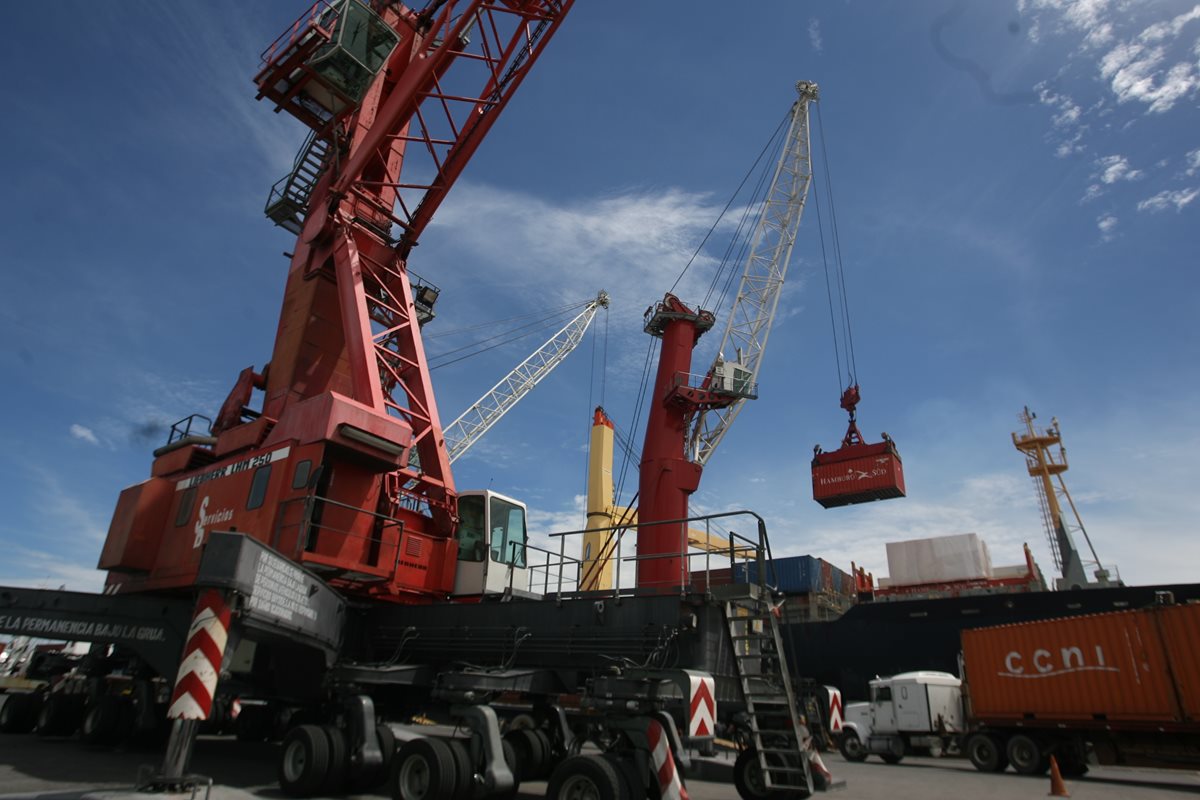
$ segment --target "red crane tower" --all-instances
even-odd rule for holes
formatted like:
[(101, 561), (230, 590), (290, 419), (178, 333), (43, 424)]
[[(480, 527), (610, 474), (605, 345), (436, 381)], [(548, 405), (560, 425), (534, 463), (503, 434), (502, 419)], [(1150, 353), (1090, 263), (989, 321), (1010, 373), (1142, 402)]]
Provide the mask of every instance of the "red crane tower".
[[(196, 429), (194, 417), (175, 427), (169, 444), (157, 451), (150, 479), (122, 493), (101, 561), (112, 592), (190, 586), (210, 526), (249, 532), (348, 591), (411, 603), (448, 593), (453, 583), (457, 497), (419, 328), (431, 315), (438, 289), (412, 277), (407, 260), (433, 214), (570, 9), (573, 0), (434, 0), (420, 13), (398, 3), (319, 0), (264, 52), (255, 84), (263, 97), (313, 129), (290, 174), (277, 184), (266, 209), (269, 217), (298, 236), (291, 258), (272, 358), (262, 370), (244, 369), (208, 432)], [(250, 407), (256, 388), (263, 391), (261, 410)]]

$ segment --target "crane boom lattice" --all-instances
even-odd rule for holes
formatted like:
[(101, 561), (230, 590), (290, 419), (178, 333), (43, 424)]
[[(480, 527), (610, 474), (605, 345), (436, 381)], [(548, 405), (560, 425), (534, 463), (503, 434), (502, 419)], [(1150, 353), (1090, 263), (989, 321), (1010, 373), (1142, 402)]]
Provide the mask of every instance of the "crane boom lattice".
[(561, 363), (576, 347), (582, 339), (599, 308), (608, 308), (609, 296), (602, 290), (594, 300), (588, 303), (584, 310), (511, 371), (477, 401), (443, 430), (450, 463), (461, 456), (522, 398)]
[(809, 118), (810, 103), (818, 101), (819, 91), (816, 83), (801, 81), (796, 85), (800, 96), (793, 106), (784, 146), (752, 237), (750, 251), (717, 355), (708, 377), (710, 387), (734, 391), (740, 398), (726, 407), (707, 410), (697, 415), (690, 436), (689, 448), (693, 462), (705, 464), (747, 400), (754, 396), (757, 378), (782, 289), (812, 178)]

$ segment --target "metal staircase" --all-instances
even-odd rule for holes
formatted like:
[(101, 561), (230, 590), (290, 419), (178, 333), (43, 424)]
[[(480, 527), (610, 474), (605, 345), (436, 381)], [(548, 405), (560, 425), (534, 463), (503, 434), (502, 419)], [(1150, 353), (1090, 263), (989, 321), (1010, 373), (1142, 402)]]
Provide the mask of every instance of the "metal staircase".
[(314, 132), (307, 139), (298, 154), (292, 171), (273, 186), (265, 210), (265, 215), (277, 225), (295, 234), (299, 234), (305, 220), (312, 191), (325, 168), (331, 147), (326, 139), (317, 137)]
[(783, 651), (778, 619), (765, 591), (751, 585), (748, 596), (726, 599), (725, 614), (745, 703), (752, 743), (756, 752), (764, 789), (770, 794), (810, 796), (814, 789), (807, 754), (801, 747), (797, 701)]

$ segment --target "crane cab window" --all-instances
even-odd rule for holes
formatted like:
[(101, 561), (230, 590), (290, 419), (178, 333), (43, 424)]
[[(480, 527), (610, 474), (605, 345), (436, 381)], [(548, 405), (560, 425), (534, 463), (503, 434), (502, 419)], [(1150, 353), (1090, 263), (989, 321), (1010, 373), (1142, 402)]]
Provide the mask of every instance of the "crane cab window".
[(301, 489), (307, 486), (311, 472), (312, 460), (305, 459), (299, 462), (296, 466), (293, 477), (292, 486), (293, 489)]
[(195, 486), (184, 491), (180, 501), (175, 520), (175, 526), (179, 527), (183, 525), (190, 519), (192, 512), (197, 491)]
[(892, 691), (890, 686), (883, 686), (883, 687), (879, 687), (874, 690), (875, 695), (874, 700), (880, 702), (892, 702)]
[(458, 506), (460, 518), (455, 535), (458, 547), (457, 561), (476, 562), (483, 562), (486, 553), (485, 534), (485, 515), (484, 496), (460, 496)]
[(496, 497), (490, 497), (491, 557), (493, 561), (521, 568), (525, 567), (526, 525), (525, 512), (522, 507)]
[(267, 464), (256, 469), (252, 481), (246, 507), (247, 510), (257, 509), (263, 505), (271, 473), (271, 464)]

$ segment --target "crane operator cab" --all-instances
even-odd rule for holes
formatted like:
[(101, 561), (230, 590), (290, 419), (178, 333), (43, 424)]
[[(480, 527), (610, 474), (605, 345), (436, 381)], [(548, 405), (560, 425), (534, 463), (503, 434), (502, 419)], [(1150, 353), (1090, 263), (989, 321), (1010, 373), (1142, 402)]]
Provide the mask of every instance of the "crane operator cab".
[(461, 492), (458, 496), (459, 521), (455, 535), (457, 542), (457, 561), (453, 594), (461, 597), (511, 594), (528, 595), (529, 577), (527, 554), (526, 506), (522, 503), (489, 490)]

